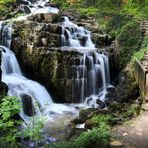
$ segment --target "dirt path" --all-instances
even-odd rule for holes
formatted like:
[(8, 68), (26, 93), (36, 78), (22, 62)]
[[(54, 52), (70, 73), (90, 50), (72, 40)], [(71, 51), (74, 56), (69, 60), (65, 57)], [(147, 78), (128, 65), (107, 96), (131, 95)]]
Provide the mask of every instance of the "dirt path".
[(145, 103), (142, 108), (145, 111), (141, 111), (140, 115), (134, 119), (123, 125), (120, 125), (112, 129), (112, 134), (115, 139), (119, 140), (122, 144), (123, 145), (119, 147), (128, 148), (148, 148), (148, 103)]

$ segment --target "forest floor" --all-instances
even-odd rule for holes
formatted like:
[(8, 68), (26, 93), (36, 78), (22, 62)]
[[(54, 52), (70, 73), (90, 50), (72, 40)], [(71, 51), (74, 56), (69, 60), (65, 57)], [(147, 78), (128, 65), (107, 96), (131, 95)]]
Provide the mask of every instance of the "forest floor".
[(119, 146), (115, 146), (115, 147), (132, 148), (148, 148), (148, 103), (144, 103), (142, 106), (140, 115), (137, 117), (127, 122), (122, 125), (117, 126), (112, 129), (112, 133), (113, 137), (117, 140), (115, 143), (120, 143)]

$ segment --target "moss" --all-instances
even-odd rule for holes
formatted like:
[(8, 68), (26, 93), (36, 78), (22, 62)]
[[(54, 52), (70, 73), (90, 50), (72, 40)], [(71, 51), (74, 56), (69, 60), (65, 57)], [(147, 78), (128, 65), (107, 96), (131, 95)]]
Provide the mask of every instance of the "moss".
[(133, 63), (135, 59), (141, 60), (143, 58), (145, 50), (146, 51), (148, 51), (148, 37), (146, 36), (143, 41), (143, 43), (141, 49), (133, 54), (132, 59), (132, 63)]

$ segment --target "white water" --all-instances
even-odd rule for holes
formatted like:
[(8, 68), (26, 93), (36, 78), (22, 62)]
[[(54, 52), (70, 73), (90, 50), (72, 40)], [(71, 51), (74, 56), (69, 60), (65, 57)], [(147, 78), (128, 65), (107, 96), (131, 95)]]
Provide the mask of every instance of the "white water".
[[(48, 6), (46, 6), (46, 2), (47, 4), (48, 0), (37, 0), (33, 3), (29, 2), (31, 1), (25, 0), (30, 4), (27, 6), (31, 13), (27, 15), (19, 16), (16, 18), (14, 18), (12, 19), (18, 21), (25, 20), (30, 16), (34, 14), (47, 13), (53, 13), (58, 14), (59, 10), (59, 9), (55, 7), (51, 7), (50, 5)], [(23, 10), (24, 5), (19, 6), (22, 7)]]
[[(83, 51), (88, 52), (88, 50), (96, 49), (95, 48), (95, 46), (91, 40), (91, 36), (90, 32), (82, 27), (80, 27), (75, 24), (68, 19), (68, 17), (64, 17), (64, 21), (61, 24), (63, 28), (62, 27), (62, 31), (61, 38), (62, 38), (61, 43), (62, 41), (61, 45), (64, 47), (66, 46), (71, 47), (76, 49), (80, 49), (81, 52), (82, 48), (86, 50)], [(64, 41), (63, 39), (64, 36)]]
[[(30, 8), (32, 14), (43, 13), (58, 13), (59, 11), (59, 9), (49, 6), (45, 6), (45, 4), (49, 1), (44, 0), (41, 0), (37, 1), (37, 2), (33, 4), (33, 8)], [(40, 6), (43, 8), (38, 7)]]
[(108, 59), (108, 55), (100, 54), (96, 51), (91, 52), (85, 53), (80, 58), (80, 63), (76, 65), (76, 64), (72, 66), (72, 76), (73, 82), (72, 87), (74, 91), (72, 94), (74, 95), (71, 97), (81, 100), (81, 102), (85, 102), (87, 105), (93, 107), (93, 106), (98, 107), (100, 107), (96, 104), (96, 100), (99, 99), (103, 101), (105, 100), (105, 97), (107, 93), (107, 87), (111, 86), (110, 85), (109, 62), (107, 59)]

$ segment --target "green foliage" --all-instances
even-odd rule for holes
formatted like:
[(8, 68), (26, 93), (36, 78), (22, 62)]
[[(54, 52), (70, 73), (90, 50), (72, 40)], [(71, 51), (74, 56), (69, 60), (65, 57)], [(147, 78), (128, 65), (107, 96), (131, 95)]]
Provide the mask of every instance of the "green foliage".
[(113, 37), (115, 37), (120, 31), (123, 26), (127, 24), (127, 22), (131, 21), (132, 20), (131, 16), (120, 14), (116, 13), (118, 14), (112, 14), (112, 16), (108, 20), (106, 24), (106, 31)]
[(120, 30), (118, 34), (117, 32), (117, 40), (119, 41), (120, 45), (121, 46), (126, 50), (132, 50), (131, 48), (135, 49), (133, 50), (139, 49), (141, 41), (140, 38), (141, 40), (141, 32), (139, 27), (139, 23), (135, 21), (129, 21), (126, 25), (122, 26), (121, 30)]
[(33, 140), (35, 142), (41, 140), (42, 140), (42, 135), (41, 134), (43, 126), (43, 120), (44, 122), (43, 118), (38, 119), (34, 118), (36, 119), (33, 119), (31, 123), (27, 125), (27, 128), (23, 131), (22, 135), (23, 133), (24, 137), (30, 137), (32, 141)]
[(16, 120), (15, 117), (16, 114), (19, 114), (20, 110), (20, 104), (18, 98), (10, 96), (7, 96), (2, 99), (2, 103), (0, 105), (0, 136), (1, 136), (0, 139), (0, 147), (17, 147), (16, 142), (17, 136), (18, 138), (19, 133), (17, 129), (17, 127), (20, 123), (20, 121)]
[(70, 6), (69, 2), (68, 4), (66, 0), (61, 0), (63, 1), (59, 0), (51, 0), (51, 3), (55, 3), (57, 5), (61, 7), (61, 9), (65, 9), (69, 7)]
[(16, 2), (13, 0), (0, 0), (0, 4), (8, 4), (6, 3)]
[(142, 43), (141, 49), (133, 54), (131, 61), (132, 65), (134, 63), (135, 59), (141, 60), (143, 58), (145, 50), (146, 51), (148, 51), (148, 37), (146, 36)]
[(137, 106), (135, 104), (131, 104), (130, 108), (128, 109), (127, 113), (128, 117), (129, 115), (133, 116), (136, 112), (137, 110)]
[(122, 111), (122, 115), (121, 113), (123, 120), (123, 121), (127, 121), (131, 119), (132, 117), (136, 117), (139, 113), (139, 109), (140, 109), (134, 101), (133, 103), (124, 105), (124, 109)]
[(118, 54), (118, 56), (116, 60), (118, 64), (118, 70), (120, 70), (129, 62), (130, 62), (132, 56), (135, 52), (139, 50), (142, 43), (142, 38), (140, 29), (139, 25), (140, 24), (136, 21), (130, 20), (132, 21), (127, 22), (127, 24), (123, 26), (122, 27), (117, 34), (118, 47), (117, 47), (120, 52), (116, 54)]
[(21, 136), (28, 137), (33, 141), (36, 143), (37, 141), (42, 140), (41, 133), (41, 131), (43, 127), (43, 118), (41, 119), (36, 119), (35, 117), (31, 123), (27, 125), (27, 129), (26, 127), (23, 131), (18, 131), (18, 127), (21, 123), (21, 121), (16, 118), (16, 114), (17, 116), (20, 112), (21, 104), (19, 100), (19, 98), (11, 96), (7, 96), (3, 98), (2, 97), (2, 101), (0, 105), (0, 137), (0, 147), (7, 147), (14, 148), (18, 147), (17, 142), (17, 138)]
[(140, 18), (148, 18), (148, 0), (128, 0), (128, 1), (125, 6), (124, 11), (129, 14), (133, 15)]
[(107, 124), (110, 123), (108, 122), (112, 120), (112, 116), (110, 115), (97, 115), (91, 118), (91, 122), (98, 126), (101, 126), (99, 125), (103, 123)]
[(134, 53), (133, 55), (133, 59), (137, 59), (141, 60), (143, 58), (145, 50), (146, 51), (148, 51), (148, 48), (144, 48), (139, 51)]
[(107, 148), (111, 137), (110, 136), (109, 127), (106, 123), (102, 123), (100, 126), (100, 127), (92, 129), (91, 131), (83, 132), (80, 136), (75, 139), (71, 139), (69, 142), (65, 142), (56, 144), (52, 144), (46, 147), (51, 148), (99, 148), (97, 147), (103, 148)]
[(16, 1), (14, 0), (0, 0), (0, 17), (4, 15), (7, 15), (5, 14), (11, 12), (12, 6), (12, 4)]
[(85, 16), (95, 15), (97, 11), (97, 9), (93, 7), (88, 7), (90, 8), (85, 9), (87, 8), (79, 8), (78, 10), (81, 16), (82, 15), (87, 15)]

